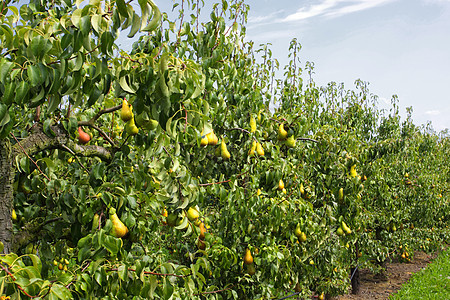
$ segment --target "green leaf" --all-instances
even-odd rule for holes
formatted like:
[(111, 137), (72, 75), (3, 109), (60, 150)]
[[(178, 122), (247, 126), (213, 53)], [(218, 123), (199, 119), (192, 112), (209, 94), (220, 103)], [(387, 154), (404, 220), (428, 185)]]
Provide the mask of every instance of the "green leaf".
[(130, 32), (127, 36), (127, 37), (132, 38), (137, 33), (140, 28), (140, 24), (141, 20), (140, 21), (139, 15), (137, 15), (134, 11), (133, 13), (133, 17), (131, 23), (132, 21), (132, 26), (130, 30)]
[(18, 85), (17, 87), (15, 101), (18, 104), (22, 104), (24, 99), (27, 94), (29, 90), (29, 86), (28, 82), (24, 81), (21, 81)]
[(9, 74), (10, 73), (12, 68), (13, 68), (13, 63), (9, 61), (5, 58), (3, 58), (0, 62), (0, 78), (1, 82), (5, 82), (6, 78)]
[(82, 68), (84, 61), (84, 54), (80, 52), (78, 52), (77, 55), (77, 57), (75, 61), (75, 65), (73, 69), (73, 71), (78, 71)]
[(167, 278), (164, 278), (163, 289), (163, 299), (167, 300), (171, 298), (173, 293), (174, 288), (173, 287), (170, 282)]
[(52, 119), (48, 119), (44, 121), (43, 126), (43, 130), (46, 135), (51, 137), (55, 137), (56, 136), (55, 132), (51, 129), (51, 126), (53, 121)]
[(71, 17), (71, 20), (74, 26), (78, 28), (80, 27), (80, 22), (82, 14), (83, 9), (77, 8), (73, 13)]
[(128, 85), (126, 78), (128, 76), (124, 76), (120, 78), (119, 83), (121, 88), (125, 91), (131, 94), (133, 94), (137, 91), (133, 89)]
[(119, 12), (123, 17), (128, 18), (128, 13), (126, 5), (124, 0), (116, 0), (116, 2), (117, 8)]

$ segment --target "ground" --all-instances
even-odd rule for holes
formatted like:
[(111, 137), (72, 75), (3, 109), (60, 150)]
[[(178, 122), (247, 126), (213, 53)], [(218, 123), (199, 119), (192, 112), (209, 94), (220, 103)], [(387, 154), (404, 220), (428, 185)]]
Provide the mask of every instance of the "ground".
[(360, 277), (361, 282), (360, 291), (357, 295), (344, 295), (333, 299), (339, 300), (362, 299), (366, 300), (383, 299), (389, 299), (389, 295), (396, 293), (404, 283), (406, 283), (413, 273), (415, 273), (426, 267), (437, 255), (428, 255), (422, 252), (416, 252), (413, 260), (409, 263), (392, 262), (387, 264), (387, 280), (382, 280), (367, 270), (361, 270)]

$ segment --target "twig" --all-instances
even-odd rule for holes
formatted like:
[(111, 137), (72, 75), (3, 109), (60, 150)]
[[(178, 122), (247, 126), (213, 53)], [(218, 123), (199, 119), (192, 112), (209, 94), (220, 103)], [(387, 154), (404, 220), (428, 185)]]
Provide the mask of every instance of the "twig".
[(49, 181), (50, 181), (49, 176), (48, 178), (46, 174), (44, 174), (37, 164), (27, 153), (18, 140), (12, 132), (11, 133), (11, 134), (16, 141), (23, 152), (32, 162), (37, 168), (40, 173)]
[(76, 159), (78, 163), (85, 171), (89, 173), (89, 171), (81, 162), (79, 158), (70, 148), (63, 144), (61, 144), (62, 149), (63, 148), (73, 155)]
[[(27, 293), (23, 287), (17, 283), (15, 283), (18, 288), (27, 296), (31, 298), (37, 298), (41, 296), (37, 295), (39, 296), (33, 296)], [(4, 264), (0, 264), (0, 267), (12, 278), (13, 282), (17, 280), (16, 279), (12, 273), (6, 268), (2, 265)]]
[[(209, 183), (199, 184), (199, 186), (208, 186), (218, 184), (226, 183), (231, 181), (233, 179), (229, 179), (229, 180), (218, 182)], [(250, 171), (246, 171), (246, 172), (236, 175), (236, 177), (240, 177), (240, 176), (244, 175)]]
[(199, 294), (194, 294), (194, 296), (202, 295), (211, 294), (218, 293), (229, 290), (234, 287), (234, 284), (229, 287), (221, 290), (210, 291), (208, 292), (197, 293)]

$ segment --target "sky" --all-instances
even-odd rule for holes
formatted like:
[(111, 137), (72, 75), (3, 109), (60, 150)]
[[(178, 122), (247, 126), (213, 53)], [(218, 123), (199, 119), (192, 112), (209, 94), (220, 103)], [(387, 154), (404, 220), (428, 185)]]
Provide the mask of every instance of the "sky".
[(353, 88), (355, 80), (360, 79), (369, 83), (370, 92), (379, 96), (380, 107), (388, 107), (393, 94), (398, 96), (401, 115), (406, 117), (406, 107), (412, 106), (414, 123), (420, 125), (431, 121), (436, 132), (450, 127), (450, 94), (448, 90), (450, 86), (450, 0), (299, 0), (247, 0), (251, 8), (247, 28), (247, 38), (252, 40), (257, 44), (271, 42), (273, 54), (283, 66), (288, 62), (287, 51), (291, 39), (296, 38), (301, 45), (300, 58), (303, 63), (307, 61), (314, 62), (315, 68), (314, 80), (319, 85), (325, 85), (329, 82), (344, 83), (346, 88)]

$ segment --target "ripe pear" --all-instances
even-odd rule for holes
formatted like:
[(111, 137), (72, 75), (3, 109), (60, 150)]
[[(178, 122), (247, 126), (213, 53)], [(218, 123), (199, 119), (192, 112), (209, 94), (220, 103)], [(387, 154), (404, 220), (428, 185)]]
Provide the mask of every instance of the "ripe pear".
[(304, 195), (305, 194), (305, 190), (303, 185), (301, 182), (299, 189), (301, 194)]
[(261, 193), (261, 189), (258, 189), (257, 192), (257, 196), (260, 196), (262, 192)]
[(80, 144), (87, 144), (90, 140), (91, 139), (90, 135), (83, 131), (81, 127), (78, 127), (78, 137)]
[(255, 141), (254, 141), (253, 140), (251, 148), (248, 153), (249, 156), (253, 156), (255, 152), (257, 146), (257, 142)]
[(302, 233), (300, 227), (300, 226), (298, 223), (297, 226), (294, 232), (294, 233), (298, 239), (299, 237), (300, 239), (300, 237)]
[(207, 136), (205, 135), (204, 134), (202, 130), (201, 135), (201, 140), (200, 144), (202, 147), (206, 147), (207, 146), (209, 142)]
[(344, 231), (343, 231), (342, 227), (339, 227), (337, 230), (336, 234), (339, 236), (340, 236), (344, 235)]
[(278, 186), (278, 190), (282, 191), (285, 187), (284, 183), (282, 179), (280, 179)]
[(344, 196), (343, 189), (344, 188), (340, 188), (338, 194), (338, 200), (341, 201), (342, 201)]
[(197, 241), (197, 246), (200, 250), (204, 250), (206, 249), (206, 245), (204, 241), (203, 240), (199, 238)]
[(293, 135), (292, 135), (285, 141), (285, 145), (290, 148), (294, 148), (296, 144), (296, 141)]
[(278, 132), (278, 139), (281, 140), (285, 140), (287, 137), (288, 133), (284, 128), (284, 124), (280, 124)]
[(133, 136), (138, 134), (139, 130), (137, 126), (135, 124), (133, 116), (126, 124), (125, 127), (125, 129), (128, 135)]
[(250, 118), (250, 132), (253, 133), (256, 131), (256, 121), (254, 117), (252, 115)]
[(264, 156), (265, 152), (264, 154), (264, 149), (263, 149), (261, 144), (258, 142), (257, 141), (256, 147), (256, 151), (259, 156)]
[(342, 221), (342, 227), (343, 231), (347, 234), (351, 234), (352, 232), (350, 228), (348, 227), (344, 221)]
[(191, 207), (190, 207), (187, 212), (187, 215), (188, 219), (192, 222), (199, 218), (199, 213), (195, 208)]
[(14, 208), (13, 207), (11, 214), (12, 221), (16, 221), (17, 219), (17, 215)]
[(133, 116), (132, 109), (125, 98), (123, 99), (122, 108), (120, 114), (122, 121), (127, 122), (131, 120)]
[(205, 238), (206, 230), (205, 225), (202, 221), (201, 224), (199, 226), (200, 232), (199, 239), (204, 240)]
[(213, 130), (211, 132), (206, 135), (206, 137), (208, 141), (208, 145), (217, 145), (218, 141), (218, 137), (215, 134)]
[(249, 265), (253, 263), (253, 258), (251, 254), (251, 251), (247, 248), (245, 252), (244, 259), (244, 263), (247, 265)]
[(300, 242), (305, 242), (307, 239), (306, 234), (303, 232), (302, 232), (299, 238)]
[(98, 214), (94, 214), (93, 220), (92, 223), (92, 231), (96, 231), (99, 227), (99, 216)]
[(224, 160), (229, 160), (231, 156), (228, 150), (227, 149), (225, 141), (222, 138), (221, 147), (221, 155)]
[(109, 211), (110, 219), (113, 225), (112, 230), (112, 235), (113, 235), (118, 238), (122, 238), (124, 236), (128, 233), (128, 229), (122, 222), (119, 218), (116, 213), (116, 209), (112, 207)]
[(350, 171), (350, 176), (353, 178), (357, 176), (356, 167), (356, 165), (352, 165)]

